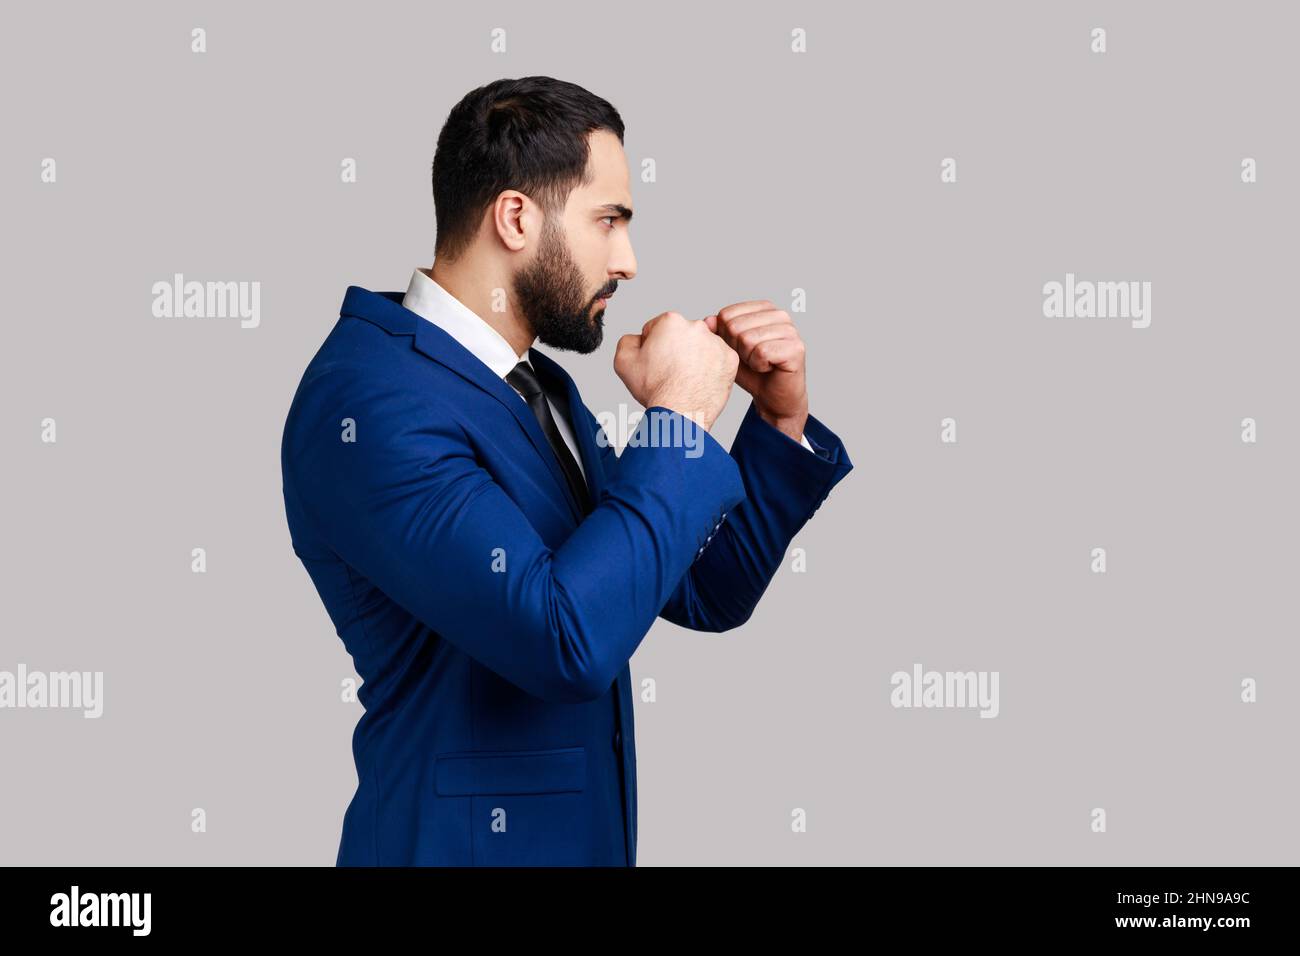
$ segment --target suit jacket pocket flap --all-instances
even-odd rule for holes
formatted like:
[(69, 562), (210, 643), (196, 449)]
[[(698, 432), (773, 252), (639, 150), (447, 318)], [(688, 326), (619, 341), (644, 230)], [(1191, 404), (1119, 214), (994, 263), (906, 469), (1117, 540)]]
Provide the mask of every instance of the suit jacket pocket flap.
[(438, 754), (435, 759), (435, 786), (437, 794), (448, 796), (489, 794), (520, 794), (580, 791), (584, 788), (586, 772), (586, 751), (584, 746), (558, 749), (523, 751), (470, 751)]

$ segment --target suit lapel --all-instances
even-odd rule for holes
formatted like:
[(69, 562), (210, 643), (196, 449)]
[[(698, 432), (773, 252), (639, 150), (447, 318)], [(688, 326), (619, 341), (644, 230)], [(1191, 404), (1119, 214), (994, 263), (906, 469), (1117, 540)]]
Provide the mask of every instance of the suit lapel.
[(557, 493), (566, 501), (576, 523), (583, 517), (577, 508), (558, 460), (532, 411), (515, 390), (441, 328), (400, 305), (405, 293), (393, 291), (375, 292), (355, 286), (348, 286), (341, 313), (369, 321), (394, 334), (412, 336), (414, 349), (454, 372), (496, 399), (522, 429), (556, 485)]
[(561, 411), (566, 414), (580, 454), (587, 485), (593, 503), (598, 502), (606, 479), (601, 466), (601, 458), (595, 442), (595, 435), (588, 426), (585, 409), (575, 383), (562, 366), (534, 347), (530, 349), (530, 360), (539, 376), (548, 379), (556, 390), (563, 398)]

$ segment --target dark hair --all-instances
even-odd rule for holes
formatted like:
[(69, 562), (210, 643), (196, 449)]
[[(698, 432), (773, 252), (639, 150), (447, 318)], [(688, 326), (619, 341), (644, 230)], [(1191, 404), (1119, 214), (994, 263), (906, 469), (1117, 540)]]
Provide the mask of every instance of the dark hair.
[(432, 183), (436, 220), (435, 258), (455, 259), (472, 243), (483, 213), (503, 190), (515, 189), (528, 195), (548, 216), (562, 208), (574, 186), (586, 181), (588, 154), (587, 134), (598, 129), (608, 129), (623, 142), (624, 125), (617, 111), (608, 101), (575, 84), (541, 75), (514, 79), (500, 79), (469, 92), (452, 108), (438, 138), (432, 168)]

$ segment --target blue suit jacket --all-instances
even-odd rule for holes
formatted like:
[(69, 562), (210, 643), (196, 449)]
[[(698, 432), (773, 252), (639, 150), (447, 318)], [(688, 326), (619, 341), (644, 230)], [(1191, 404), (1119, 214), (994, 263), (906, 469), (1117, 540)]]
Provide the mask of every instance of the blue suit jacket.
[(814, 454), (760, 419), (751, 404), (729, 454), (708, 432), (697, 430), (695, 451), (650, 440), (651, 414), (682, 418), (660, 406), (649, 410), (621, 455), (598, 440), (601, 428), (560, 366), (534, 348), (530, 362), (566, 397), (594, 506), (581, 516), (551, 448), (529, 407), (511, 387), (440, 328), (400, 305), (404, 295), (349, 286), (339, 319), (309, 364), (293, 397), (282, 439), (283, 490), (292, 541), (363, 681), (358, 694), (364, 709), (352, 739), (359, 784), (344, 817), (337, 865), (636, 865), (636, 779), (630, 658), (658, 615), (687, 628), (720, 632), (746, 622), (793, 538), (852, 465), (837, 436), (810, 415), (805, 429)]

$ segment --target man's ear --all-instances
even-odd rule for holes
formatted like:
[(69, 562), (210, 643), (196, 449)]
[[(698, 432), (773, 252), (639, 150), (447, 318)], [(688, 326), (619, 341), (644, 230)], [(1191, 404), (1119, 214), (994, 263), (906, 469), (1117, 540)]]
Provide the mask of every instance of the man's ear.
[(499, 195), (492, 207), (493, 225), (499, 238), (506, 247), (512, 251), (521, 251), (527, 244), (527, 231), (524, 217), (527, 207), (526, 196), (516, 191), (506, 190)]

